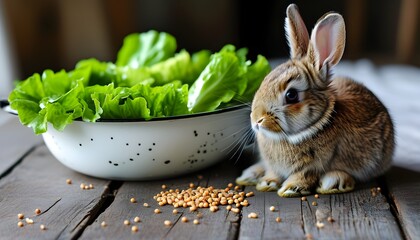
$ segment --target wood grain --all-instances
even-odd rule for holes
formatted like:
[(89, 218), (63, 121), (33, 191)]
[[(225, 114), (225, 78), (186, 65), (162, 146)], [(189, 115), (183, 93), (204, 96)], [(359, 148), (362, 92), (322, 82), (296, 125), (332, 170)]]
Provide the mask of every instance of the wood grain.
[(394, 168), (386, 175), (386, 181), (388, 188), (389, 194), (395, 206), (397, 213), (396, 213), (401, 223), (403, 231), (408, 239), (420, 239), (420, 203), (420, 173), (412, 171), (407, 169), (399, 168)]
[[(176, 178), (159, 181), (139, 182), (125, 182), (118, 191), (113, 202), (109, 208), (99, 216), (97, 220), (87, 228), (80, 239), (102, 239), (112, 235), (125, 239), (135, 238), (174, 239), (192, 239), (196, 238), (205, 239), (234, 239), (238, 230), (238, 214), (226, 211), (225, 208), (220, 206), (220, 210), (214, 213), (209, 211), (209, 208), (203, 208), (191, 213), (188, 208), (177, 208), (179, 214), (172, 214), (174, 206), (159, 206), (153, 198), (153, 196), (162, 191), (161, 185), (165, 184), (167, 189), (187, 189), (190, 182), (202, 187), (213, 186), (216, 188), (225, 188), (229, 182), (233, 182), (240, 170), (235, 168), (229, 160), (205, 171)], [(139, 232), (134, 233), (130, 230), (132, 225), (139, 226)], [(170, 221), (174, 224), (168, 227), (163, 224), (166, 219)], [(133, 219), (137, 216), (142, 220), (140, 223), (134, 223)], [(131, 225), (127, 226), (123, 225), (124, 220), (130, 220)], [(153, 211), (158, 207), (162, 213), (156, 215)], [(185, 223), (180, 220), (184, 216), (188, 218), (189, 222)], [(197, 225), (192, 224), (194, 219), (198, 219), (201, 223)], [(130, 197), (136, 198), (137, 203), (130, 203)], [(106, 227), (100, 226), (103, 221), (107, 223)], [(150, 205), (147, 208), (142, 205), (146, 202)]]
[[(68, 239), (77, 237), (86, 226), (96, 217), (95, 214), (101, 207), (104, 202), (107, 191), (108, 181), (97, 179), (87, 177), (70, 170), (54, 159), (45, 146), (41, 146), (24, 158), (22, 162), (0, 181), (0, 228), (1, 238), (8, 239)], [(34, 224), (28, 224), (23, 220), (25, 227), (18, 227), (18, 213), (22, 213), (27, 217), (33, 219)], [(83, 182), (89, 184), (93, 184), (94, 189), (90, 190), (81, 190), (79, 185)], [(42, 213), (37, 215), (33, 212), (37, 208), (41, 209)], [(73, 184), (67, 184), (65, 180), (69, 178), (73, 180)], [(47, 230), (40, 230), (41, 223), (45, 225)]]
[(18, 116), (13, 116), (0, 110), (0, 117), (2, 121), (1, 125), (0, 138), (1, 153), (0, 156), (0, 178), (4, 176), (25, 154), (36, 145), (41, 143), (42, 141), (41, 137), (34, 134), (30, 128), (25, 127), (21, 125), (17, 117)]
[[(300, 239), (304, 238), (327, 239), (402, 239), (403, 237), (399, 229), (398, 223), (390, 211), (390, 207), (384, 195), (379, 192), (376, 196), (372, 196), (370, 189), (378, 184), (371, 183), (363, 186), (353, 192), (344, 194), (326, 195), (321, 195), (318, 199), (312, 195), (307, 197), (307, 201), (303, 201), (299, 198), (281, 198), (274, 192), (265, 193), (257, 192), (255, 197), (250, 199), (251, 204), (248, 208), (244, 208), (241, 224), (239, 239)], [(259, 219), (250, 219), (247, 217), (250, 212), (258, 213)], [(268, 209), (272, 206), (276, 207), (276, 211), (272, 212)], [(276, 217), (281, 217), (281, 223), (275, 221)], [(327, 217), (332, 217), (335, 222), (329, 222)], [(253, 187), (247, 187), (247, 191), (251, 190), (255, 191)], [(316, 207), (312, 204), (316, 201)]]

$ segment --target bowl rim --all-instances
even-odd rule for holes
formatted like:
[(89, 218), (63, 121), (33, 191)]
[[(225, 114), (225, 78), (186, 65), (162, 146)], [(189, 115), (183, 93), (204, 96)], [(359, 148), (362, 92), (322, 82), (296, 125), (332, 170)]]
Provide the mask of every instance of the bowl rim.
[[(110, 119), (100, 118), (94, 122), (149, 122), (162, 121), (182, 119), (196, 118), (204, 116), (212, 115), (222, 113), (229, 112), (241, 109), (245, 109), (247, 108), (251, 109), (251, 103), (241, 103), (236, 105), (210, 111), (190, 114), (186, 114), (173, 116), (161, 117), (155, 117), (149, 120), (143, 119)], [(13, 110), (10, 106), (9, 102), (6, 100), (0, 100), (0, 105), (1, 109), (9, 113), (14, 115), (18, 115), (17, 111)], [(78, 122), (85, 122), (80, 118), (72, 120)]]

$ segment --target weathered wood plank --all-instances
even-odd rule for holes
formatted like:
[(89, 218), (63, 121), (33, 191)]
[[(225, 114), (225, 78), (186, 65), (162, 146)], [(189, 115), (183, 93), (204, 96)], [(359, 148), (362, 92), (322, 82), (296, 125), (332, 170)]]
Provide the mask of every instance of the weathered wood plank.
[[(198, 186), (212, 186), (216, 188), (225, 188), (229, 182), (234, 182), (235, 177), (239, 174), (240, 169), (234, 167), (232, 162), (227, 161), (212, 168), (193, 174), (176, 178), (158, 181), (140, 182), (125, 182), (118, 191), (112, 204), (98, 218), (94, 223), (87, 228), (80, 239), (104, 239), (109, 237), (110, 235), (125, 239), (149, 238), (158, 239), (193, 239), (197, 238), (202, 239), (235, 239), (238, 229), (238, 214), (226, 211), (225, 208), (220, 206), (220, 210), (214, 213), (210, 212), (208, 208), (202, 208), (195, 212), (190, 212), (188, 208), (177, 208), (179, 214), (172, 214), (174, 206), (158, 206), (157, 202), (152, 197), (160, 192), (162, 184), (166, 185), (168, 189), (187, 189), (191, 182)], [(139, 227), (139, 232), (135, 233), (131, 232), (131, 226), (126, 226), (122, 223), (126, 218)], [(143, 220), (139, 223), (134, 223), (133, 220), (137, 215)], [(169, 220), (174, 224), (169, 227), (164, 225), (164, 220)], [(130, 197), (135, 197), (138, 201), (134, 204), (130, 202)], [(185, 215), (190, 221), (185, 223), (180, 220)], [(160, 215), (153, 212), (155, 208), (159, 208), (162, 212)], [(192, 224), (194, 219), (199, 219), (200, 224), (196, 225)], [(108, 224), (105, 228), (99, 225), (104, 221)], [(143, 205), (145, 201), (151, 206), (147, 209)], [(201, 179), (197, 178), (201, 175)]]
[[(0, 180), (0, 219), (1, 217), (0, 228), (1, 238), (8, 239), (54, 239), (58, 238), (67, 239), (77, 237), (85, 227), (95, 216), (95, 212), (98, 211), (105, 200), (104, 196), (107, 192), (108, 181), (88, 177), (77, 173), (67, 168), (60, 163), (52, 156), (43, 144), (23, 159), (24, 160), (6, 176)], [(33, 219), (34, 224), (28, 224), (23, 220), (25, 226), (19, 228), (17, 213), (22, 213), (27, 217)], [(80, 190), (80, 184), (82, 183), (93, 184), (94, 189), (88, 190)], [(33, 212), (37, 208), (41, 209), (42, 213), (37, 215)], [(41, 223), (46, 226), (47, 230), (40, 230)], [(73, 184), (67, 184), (65, 179), (72, 179)]]
[(23, 126), (19, 123), (17, 116), (13, 116), (0, 110), (0, 116), (1, 120), (0, 129), (0, 144), (1, 148), (0, 159), (0, 178), (10, 169), (32, 148), (37, 144), (40, 144), (42, 141), (41, 137), (34, 134), (31, 129)]
[(407, 239), (420, 239), (420, 203), (420, 173), (412, 171), (407, 169), (399, 168), (393, 168), (386, 176), (386, 180), (388, 188), (389, 194), (395, 205), (396, 211), (402, 227)]
[[(398, 223), (391, 213), (389, 205), (384, 195), (380, 193), (373, 197), (370, 189), (379, 184), (371, 183), (359, 187), (356, 191), (344, 194), (328, 195), (320, 195), (319, 199), (312, 196), (307, 196), (307, 200), (303, 201), (299, 198), (279, 198), (275, 192), (266, 193), (256, 192), (256, 196), (250, 199), (251, 205), (243, 210), (243, 215), (240, 227), (239, 239), (301, 239), (305, 237), (319, 239), (402, 239), (403, 237), (399, 229)], [(259, 219), (249, 219), (247, 217), (250, 212), (258, 213)], [(274, 213), (269, 210), (272, 205), (277, 209)], [(276, 216), (282, 218), (280, 223), (275, 221)], [(329, 222), (327, 217), (332, 217), (334, 222)], [(247, 187), (247, 191), (256, 189), (251, 187)], [(316, 207), (311, 203), (316, 202)]]

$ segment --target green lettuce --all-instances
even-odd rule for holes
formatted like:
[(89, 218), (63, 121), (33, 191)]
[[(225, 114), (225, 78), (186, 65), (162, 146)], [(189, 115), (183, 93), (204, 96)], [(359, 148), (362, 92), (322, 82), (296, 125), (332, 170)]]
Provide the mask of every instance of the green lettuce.
[(218, 108), (251, 101), (263, 78), (270, 70), (270, 66), (266, 58), (260, 55), (254, 63), (247, 59), (247, 48), (237, 49), (232, 45), (226, 45), (219, 51), (213, 54), (207, 50), (202, 50), (191, 54), (185, 50), (176, 53), (176, 40), (170, 34), (151, 31), (145, 33), (133, 34), (127, 36), (115, 62), (103, 62), (96, 59), (85, 59), (78, 62), (73, 70), (67, 71), (62, 70), (57, 72), (46, 70), (41, 74), (35, 73), (27, 79), (18, 83), (14, 90), (10, 94), (8, 99), (12, 108), (16, 110), (22, 124), (32, 128), (36, 134), (41, 134), (47, 131), (49, 124), (60, 131), (77, 119), (89, 122), (93, 122), (103, 119), (142, 119), (149, 120), (154, 118), (183, 115), (195, 113), (212, 111)]

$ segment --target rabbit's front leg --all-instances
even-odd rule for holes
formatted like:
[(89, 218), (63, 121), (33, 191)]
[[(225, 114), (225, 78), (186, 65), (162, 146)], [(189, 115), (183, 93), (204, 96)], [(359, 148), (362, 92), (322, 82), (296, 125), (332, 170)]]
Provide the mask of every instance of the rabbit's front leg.
[(270, 191), (274, 191), (278, 190), (279, 187), (282, 181), (282, 180), (276, 173), (271, 170), (273, 169), (269, 167), (267, 168), (266, 168), (264, 176), (260, 178), (258, 184), (257, 182), (256, 188), (258, 191), (262, 191), (266, 192)]
[(288, 177), (283, 183), (281, 187), (277, 192), (279, 196), (284, 197), (295, 197), (312, 194), (311, 193), (311, 189), (315, 187), (318, 180), (318, 179), (317, 175), (308, 171), (308, 172), (301, 171), (293, 174)]
[(239, 185), (252, 185), (250, 186), (256, 185), (256, 189), (260, 191), (274, 191), (278, 189), (282, 180), (269, 168), (266, 168), (262, 162), (258, 162), (244, 170), (241, 176), (236, 179), (236, 183)]
[(236, 178), (236, 184), (240, 185), (249, 186), (254, 186), (258, 183), (260, 178), (264, 176), (265, 170), (264, 166), (261, 161), (249, 167), (243, 171), (240, 177)]

